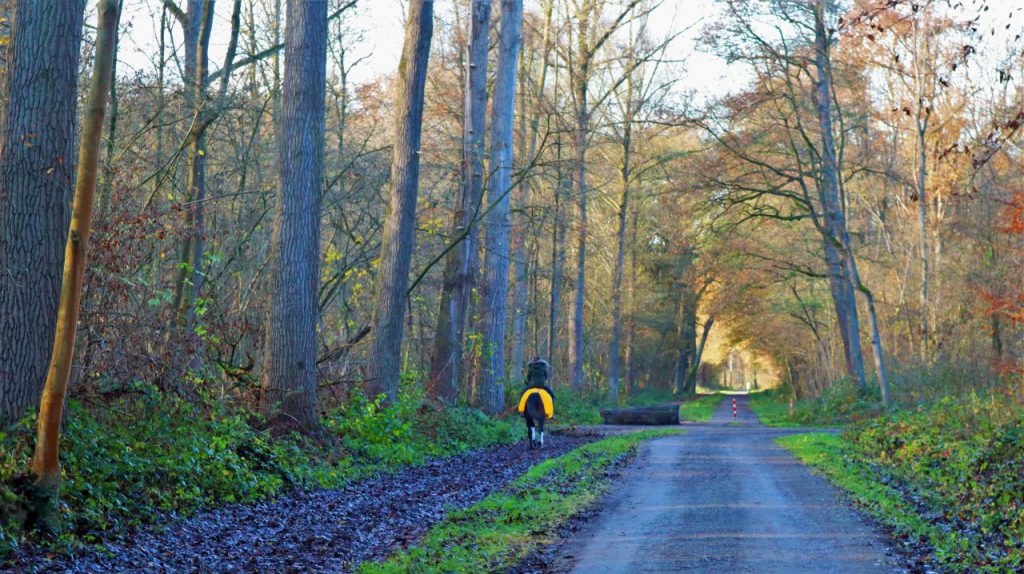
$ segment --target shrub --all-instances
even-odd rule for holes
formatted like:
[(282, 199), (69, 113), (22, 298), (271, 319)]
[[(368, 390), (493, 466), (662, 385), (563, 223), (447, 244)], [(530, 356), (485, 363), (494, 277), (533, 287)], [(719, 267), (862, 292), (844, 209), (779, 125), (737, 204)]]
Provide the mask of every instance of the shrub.
[[(244, 503), (266, 498), (290, 488), (336, 487), (370, 474), (494, 444), (511, 442), (521, 437), (521, 428), (512, 421), (496, 420), (470, 408), (440, 409), (429, 407), (410, 378), (402, 387), (399, 399), (390, 405), (358, 398), (329, 414), (323, 421), (325, 432), (313, 437), (293, 435), (275, 438), (260, 428), (258, 418), (242, 410), (229, 411), (220, 407), (203, 408), (145, 386), (138, 395), (105, 403), (102, 408), (87, 408), (77, 400), (69, 403), (62, 445), (63, 480), (60, 506), (66, 528), (58, 544), (62, 546), (97, 542), (103, 530), (126, 530), (170, 516), (187, 514), (223, 503)], [(33, 420), (29, 418), (0, 436), (0, 558), (18, 544), (24, 519), (22, 496), (33, 445)]]
[(1024, 558), (1021, 553), (1024, 539), (1024, 417), (1018, 409), (992, 404), (973, 395), (957, 399), (947, 398), (935, 404), (856, 425), (846, 433), (846, 438), (855, 445), (861, 457), (895, 478), (923, 499), (959, 530), (971, 550), (964, 552), (963, 559), (973, 567), (988, 567), (990, 561), (1003, 568), (1024, 566)]

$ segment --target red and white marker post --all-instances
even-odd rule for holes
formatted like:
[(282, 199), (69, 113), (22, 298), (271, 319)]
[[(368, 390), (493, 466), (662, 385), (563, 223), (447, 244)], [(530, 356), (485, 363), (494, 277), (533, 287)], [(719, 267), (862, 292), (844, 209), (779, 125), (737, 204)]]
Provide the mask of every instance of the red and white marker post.
[(733, 418), (737, 418), (737, 402), (735, 398), (733, 398), (732, 401)]

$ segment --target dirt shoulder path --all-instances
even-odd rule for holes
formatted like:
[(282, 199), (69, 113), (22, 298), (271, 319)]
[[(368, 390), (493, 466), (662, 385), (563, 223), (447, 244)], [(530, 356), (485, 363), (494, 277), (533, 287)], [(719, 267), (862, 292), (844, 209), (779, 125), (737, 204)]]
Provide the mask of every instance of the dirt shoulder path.
[(0, 572), (150, 573), (204, 572), (338, 573), (351, 571), (360, 561), (382, 559), (397, 549), (413, 543), (451, 509), (467, 507), (500, 490), (541, 460), (562, 455), (601, 436), (550, 435), (543, 450), (527, 451), (523, 443), (492, 448), (436, 461), (394, 474), (354, 483), (342, 489), (287, 493), (274, 500), (251, 505), (229, 505), (190, 518), (107, 541), (108, 554), (96, 553), (50, 557), (39, 551), (23, 554), (8, 571), (0, 564)]
[(850, 508), (833, 486), (811, 472), (772, 440), (793, 430), (764, 428), (748, 408), (746, 396), (737, 396), (739, 416), (733, 420), (731, 400), (723, 401), (710, 423), (686, 425), (688, 433), (654, 440), (644, 446), (636, 464), (624, 475), (601, 512), (555, 552), (554, 560), (547, 561), (545, 571), (596, 574), (669, 572), (746, 573), (821, 573), (836, 574), (899, 571), (882, 535), (872, 523)]

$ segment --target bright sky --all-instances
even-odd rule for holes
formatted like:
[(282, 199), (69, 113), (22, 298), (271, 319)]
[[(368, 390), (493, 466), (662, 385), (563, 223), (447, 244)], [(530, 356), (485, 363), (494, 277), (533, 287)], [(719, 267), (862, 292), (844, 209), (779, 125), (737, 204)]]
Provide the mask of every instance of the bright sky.
[[(737, 67), (728, 65), (718, 57), (700, 50), (697, 41), (704, 25), (714, 20), (718, 9), (716, 0), (664, 0), (652, 16), (649, 23), (655, 36), (664, 37), (680, 30), (687, 30), (674, 44), (668, 56), (675, 59), (687, 58), (686, 73), (678, 85), (681, 90), (698, 92), (705, 97), (714, 97), (742, 88), (747, 76)], [(364, 36), (356, 46), (356, 55), (366, 57), (352, 72), (352, 81), (358, 84), (395, 70), (401, 53), (406, 0), (361, 0), (356, 8), (345, 16), (348, 27)], [(151, 59), (157, 50), (161, 0), (125, 0), (124, 28), (120, 57), (122, 77), (152, 69)], [(1022, 0), (965, 0), (965, 13), (977, 14), (981, 5), (988, 5), (991, 10), (983, 11), (982, 30), (995, 29), (995, 35), (985, 34), (987, 44), (998, 53), (1015, 34), (1024, 32), (1024, 13)], [(214, 33), (211, 43), (212, 69), (218, 68), (226, 48), (231, 6), (230, 0), (221, 0), (216, 4)], [(451, 0), (436, 2), (437, 17), (450, 20)], [(538, 0), (525, 0), (527, 11), (537, 9)], [(180, 43), (181, 34), (176, 30), (176, 38)], [(258, 7), (265, 2), (257, 1)]]
[[(714, 0), (667, 0), (658, 7), (649, 24), (654, 34), (661, 37), (689, 28), (688, 32), (675, 41), (675, 48), (670, 56), (675, 58), (688, 57), (687, 76), (681, 86), (715, 90), (740, 87), (743, 81), (718, 58), (712, 55), (695, 51), (696, 40), (706, 20), (715, 12)], [(363, 41), (356, 46), (357, 55), (367, 58), (353, 70), (352, 79), (357, 84), (384, 74), (390, 74), (397, 68), (402, 46), (404, 15), (408, 3), (404, 0), (361, 0), (354, 11), (348, 13), (346, 22), (353, 29), (363, 34)], [(152, 70), (151, 59), (158, 49), (158, 34), (161, 2), (157, 0), (125, 0), (124, 28), (120, 50), (121, 74)], [(226, 50), (231, 4), (228, 0), (221, 0), (216, 3), (214, 33), (211, 42), (212, 68), (217, 68)], [(450, 1), (436, 3), (437, 18), (446, 18), (452, 7)], [(526, 0), (526, 11), (536, 7), (537, 0)], [(176, 32), (176, 37), (180, 43), (180, 32)]]

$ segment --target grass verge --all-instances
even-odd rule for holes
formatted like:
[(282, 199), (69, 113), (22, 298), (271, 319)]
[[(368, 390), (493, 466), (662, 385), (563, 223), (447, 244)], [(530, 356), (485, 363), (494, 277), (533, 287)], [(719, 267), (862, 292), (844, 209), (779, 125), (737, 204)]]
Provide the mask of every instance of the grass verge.
[(434, 573), (472, 573), (501, 571), (516, 564), (539, 546), (552, 540), (557, 527), (592, 504), (608, 489), (608, 470), (636, 450), (639, 444), (649, 439), (681, 431), (660, 429), (611, 437), (582, 447), (562, 456), (542, 462), (513, 482), (506, 491), (490, 495), (482, 501), (466, 509), (450, 513), (445, 520), (430, 529), (418, 546), (405, 550), (380, 563), (363, 563), (357, 571), (361, 574)]
[(686, 421), (705, 422), (709, 421), (721, 402), (725, 397), (725, 395), (716, 393), (699, 397), (691, 401), (683, 402), (680, 406), (680, 421)]
[[(921, 541), (931, 547), (934, 558), (943, 571), (961, 573), (989, 573), (1017, 572), (1024, 563), (1018, 541), (1014, 542), (1001, 537), (993, 537), (993, 532), (976, 531), (977, 524), (968, 527), (956, 520), (971, 509), (950, 504), (935, 506), (933, 501), (895, 480), (881, 472), (881, 467), (868, 461), (857, 445), (841, 437), (825, 433), (810, 433), (779, 438), (775, 441), (844, 490), (852, 501), (891, 529), (897, 538)], [(1009, 542), (1009, 546), (1017, 545), (1016, 551), (1003, 545)]]
[(851, 384), (838, 383), (821, 397), (813, 400), (795, 401), (791, 413), (790, 406), (790, 395), (786, 389), (773, 389), (749, 394), (749, 405), (764, 426), (775, 427), (796, 427), (800, 428), (835, 427), (881, 415), (883, 412), (878, 402), (859, 396)]

